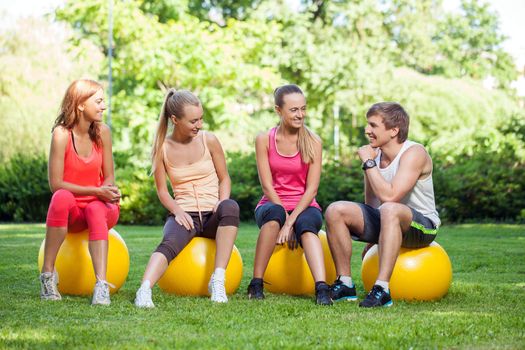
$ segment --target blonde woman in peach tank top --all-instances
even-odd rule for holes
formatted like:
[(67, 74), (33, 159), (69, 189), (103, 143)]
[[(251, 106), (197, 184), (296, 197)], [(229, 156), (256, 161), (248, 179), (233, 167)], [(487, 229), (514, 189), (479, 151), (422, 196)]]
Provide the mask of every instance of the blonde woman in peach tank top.
[[(200, 236), (215, 239), (217, 247), (215, 259), (215, 269), (209, 281), (208, 287), (212, 302), (224, 303), (228, 301), (225, 289), (225, 270), (228, 264), (237, 234), (239, 223), (239, 208), (236, 202), (230, 199), (231, 182), (226, 165), (225, 157), (219, 140), (212, 134), (201, 130), (203, 125), (203, 108), (198, 98), (189, 91), (177, 91), (170, 89), (166, 95), (160, 115), (159, 122), (152, 152), (152, 167), (158, 196), (162, 204), (170, 213), (164, 226), (163, 239), (151, 257), (146, 268), (141, 285), (136, 294), (135, 304), (137, 307), (150, 308), (154, 307), (151, 290), (153, 286), (163, 275), (170, 263), (195, 236)], [(174, 196), (169, 193), (166, 183), (166, 178), (170, 181)], [(171, 125), (174, 129), (168, 135), (168, 129)]]

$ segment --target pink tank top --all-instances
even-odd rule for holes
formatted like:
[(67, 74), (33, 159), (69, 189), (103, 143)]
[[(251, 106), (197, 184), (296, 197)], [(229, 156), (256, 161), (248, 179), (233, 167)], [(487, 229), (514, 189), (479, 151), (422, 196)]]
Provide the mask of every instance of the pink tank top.
[[(270, 130), (269, 135), (268, 160), (272, 176), (273, 186), (286, 211), (292, 211), (303, 196), (306, 189), (306, 182), (309, 169), (309, 164), (303, 162), (299, 152), (292, 156), (281, 155), (277, 150), (276, 137), (277, 126)], [(257, 206), (258, 207), (270, 201), (264, 194)], [(321, 209), (319, 205), (314, 198), (309, 205)]]
[[(103, 156), (103, 151), (102, 147), (98, 147), (94, 141), (92, 144), (92, 150), (90, 156), (85, 158), (78, 155), (73, 146), (71, 130), (69, 133), (69, 138), (64, 157), (64, 167), (63, 180), (80, 186), (89, 186), (100, 187), (103, 182), (103, 174), (102, 170)], [(78, 206), (82, 208), (86, 207), (88, 203), (98, 199), (96, 196), (74, 195)]]

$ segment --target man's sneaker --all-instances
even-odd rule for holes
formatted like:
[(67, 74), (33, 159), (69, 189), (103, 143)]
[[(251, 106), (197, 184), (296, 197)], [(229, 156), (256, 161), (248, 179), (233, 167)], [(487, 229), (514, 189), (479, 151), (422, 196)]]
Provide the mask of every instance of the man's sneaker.
[(225, 281), (226, 280), (222, 279), (215, 278), (214, 274), (212, 274), (208, 286), (208, 290), (211, 295), (211, 301), (219, 303), (224, 303), (228, 302), (228, 300), (225, 288)]
[(333, 303), (330, 294), (330, 288), (326, 283), (322, 282), (318, 284), (317, 283), (315, 292), (316, 296), (316, 303), (319, 305), (332, 305)]
[(331, 292), (331, 297), (333, 301), (357, 301), (357, 296), (356, 292), (355, 285), (351, 287), (346, 286), (338, 277), (336, 281), (330, 286)]
[(251, 299), (261, 300), (265, 298), (263, 291), (263, 279), (261, 278), (252, 278), (248, 287), (248, 298)]
[(57, 287), (58, 283), (58, 272), (45, 272), (40, 274), (41, 290), (41, 296), (40, 294), (42, 300), (61, 300), (61, 296), (59, 292)]
[(143, 308), (154, 308), (154, 304), (152, 300), (152, 289), (145, 286), (139, 288), (136, 293), (135, 304), (136, 307)]
[(382, 287), (378, 285), (374, 285), (371, 290), (363, 301), (358, 305), (361, 307), (368, 307), (366, 308), (375, 307), (389, 307), (393, 305), (390, 294), (387, 292)]
[(96, 284), (95, 285), (92, 300), (92, 305), (110, 305), (111, 302), (110, 299), (109, 283), (106, 281), (97, 280)]

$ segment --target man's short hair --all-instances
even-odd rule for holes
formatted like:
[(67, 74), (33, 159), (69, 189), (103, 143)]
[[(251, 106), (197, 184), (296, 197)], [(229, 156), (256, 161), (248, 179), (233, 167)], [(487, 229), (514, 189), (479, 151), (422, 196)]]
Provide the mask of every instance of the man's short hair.
[(400, 104), (393, 102), (381, 102), (375, 104), (370, 108), (366, 114), (367, 119), (373, 116), (380, 116), (383, 118), (383, 122), (387, 130), (391, 129), (395, 127), (399, 128), (398, 136), (398, 140), (400, 143), (405, 142), (408, 136), (409, 126), (409, 115), (403, 108)]

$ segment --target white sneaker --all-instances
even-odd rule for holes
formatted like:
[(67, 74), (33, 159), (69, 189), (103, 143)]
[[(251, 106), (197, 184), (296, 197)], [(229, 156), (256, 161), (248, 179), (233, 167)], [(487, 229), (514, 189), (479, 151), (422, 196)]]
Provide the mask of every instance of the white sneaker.
[(144, 286), (139, 288), (136, 293), (135, 304), (136, 307), (143, 308), (155, 308), (154, 304), (152, 300), (152, 292), (151, 288), (148, 288)]
[(111, 302), (110, 297), (110, 293), (109, 288), (110, 284), (106, 281), (97, 280), (96, 284), (95, 285), (92, 300), (92, 305), (110, 305)]
[(211, 295), (211, 301), (219, 303), (224, 303), (228, 302), (228, 300), (225, 288), (225, 281), (223, 278), (222, 280), (214, 277), (214, 274), (212, 274), (208, 286), (208, 290)]
[(40, 274), (41, 288), (41, 300), (61, 300), (61, 296), (59, 292), (57, 287), (58, 283), (58, 272), (45, 272)]

